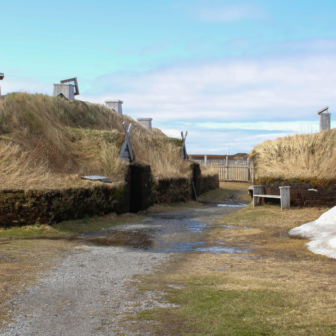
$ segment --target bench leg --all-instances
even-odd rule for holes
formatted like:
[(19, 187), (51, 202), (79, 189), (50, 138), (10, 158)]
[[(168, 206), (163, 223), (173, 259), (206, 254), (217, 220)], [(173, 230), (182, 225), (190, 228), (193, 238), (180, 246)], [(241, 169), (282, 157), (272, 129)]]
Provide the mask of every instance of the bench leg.
[(290, 186), (286, 186), (284, 187), (278, 187), (280, 188), (280, 192), (281, 200), (280, 198), (281, 206), (281, 210), (288, 209), (290, 208)]
[(253, 188), (253, 205), (254, 207), (258, 205), (260, 202), (260, 197), (255, 197), (254, 195), (262, 194), (262, 185), (254, 185)]

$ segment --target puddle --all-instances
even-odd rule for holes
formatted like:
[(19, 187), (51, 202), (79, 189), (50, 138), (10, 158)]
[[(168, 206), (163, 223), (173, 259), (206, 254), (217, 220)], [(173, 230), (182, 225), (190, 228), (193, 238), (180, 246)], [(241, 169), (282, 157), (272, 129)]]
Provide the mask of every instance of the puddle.
[[(126, 224), (115, 227), (98, 232), (92, 232), (80, 235), (79, 239), (101, 246), (122, 246), (144, 250), (159, 253), (183, 253), (187, 252), (202, 253), (215, 253), (213, 254), (228, 253), (232, 254), (241, 253), (248, 253), (250, 249), (244, 249), (241, 247), (227, 247), (224, 241), (214, 241), (210, 247), (205, 240), (206, 233), (212, 226), (200, 221), (193, 220), (192, 216), (188, 216), (160, 214), (155, 214), (138, 223)], [(228, 226), (226, 229), (232, 228)]]
[[(97, 245), (104, 246), (123, 246), (158, 253), (184, 253), (188, 252), (201, 253), (209, 253), (218, 254), (225, 253), (232, 254), (247, 253), (251, 250), (237, 246), (225, 246), (227, 242), (221, 241), (215, 241), (208, 247), (205, 238), (207, 232), (212, 226), (200, 221), (194, 220), (191, 215), (171, 214), (155, 214), (138, 223), (120, 225), (103, 231), (84, 234), (79, 238)], [(203, 215), (198, 212), (197, 216)], [(218, 209), (214, 212), (222, 211)], [(226, 229), (232, 228), (227, 226)]]
[(210, 202), (202, 202), (203, 204), (211, 206), (226, 207), (246, 207), (247, 205), (248, 204), (240, 203), (226, 203)]
[[(215, 241), (210, 244), (206, 240), (207, 232), (213, 227), (219, 227), (208, 224), (212, 222), (212, 216), (224, 215), (229, 212), (223, 208), (214, 207), (209, 214), (209, 208), (192, 210), (169, 214), (154, 214), (150, 215), (145, 219), (137, 223), (125, 224), (106, 228), (98, 232), (92, 232), (72, 237), (71, 240), (74, 239), (100, 246), (120, 246), (157, 253), (187, 253), (240, 254), (251, 252), (250, 250), (241, 244), (236, 244), (239, 246), (232, 246), (232, 243), (228, 244), (224, 241)], [(232, 226), (221, 226), (227, 229), (235, 228)], [(197, 220), (203, 218), (207, 223)]]
[(233, 247), (214, 246), (208, 246), (204, 247), (198, 247), (196, 251), (201, 252), (208, 252), (216, 254), (220, 254), (225, 253), (231, 254), (248, 253), (250, 252), (250, 249), (241, 249), (235, 246)]

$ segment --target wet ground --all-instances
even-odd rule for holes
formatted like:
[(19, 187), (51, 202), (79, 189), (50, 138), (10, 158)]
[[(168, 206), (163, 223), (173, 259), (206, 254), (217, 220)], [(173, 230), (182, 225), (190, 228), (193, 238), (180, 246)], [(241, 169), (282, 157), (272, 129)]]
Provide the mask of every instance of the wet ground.
[(224, 215), (235, 212), (246, 205), (241, 203), (237, 204), (208, 203), (206, 208), (180, 211), (176, 213), (167, 213), (151, 215), (144, 220), (138, 223), (127, 224), (100, 231), (83, 234), (76, 238), (102, 246), (122, 246), (149, 251), (156, 253), (183, 253), (188, 252), (211, 253), (245, 253), (248, 251), (239, 247), (226, 247), (224, 241), (213, 242), (211, 246), (207, 246), (205, 239), (208, 230), (210, 230), (216, 218), (220, 218)]
[[(128, 324), (137, 323), (147, 323), (137, 321), (137, 314), (142, 311), (172, 305), (164, 300), (164, 293), (142, 291), (138, 293), (130, 291), (129, 282), (134, 280), (135, 275), (152, 273), (155, 267), (169, 263), (172, 256), (178, 253), (228, 253), (238, 257), (249, 252), (249, 246), (244, 244), (234, 246), (223, 241), (214, 241), (209, 244), (206, 240), (207, 234), (218, 220), (229, 214), (240, 210), (244, 206), (221, 206), (214, 204), (199, 208), (152, 215), (137, 223), (121, 225), (96, 232), (82, 235), (75, 238), (86, 243), (82, 248), (69, 252), (69, 256), (43, 277), (40, 282), (23, 293), (16, 296), (12, 303), (14, 314), (14, 321), (0, 335), (39, 335), (43, 336), (70, 335), (138, 335), (134, 328), (130, 331)], [(223, 226), (223, 230), (234, 227)], [(224, 272), (221, 268), (216, 272)]]

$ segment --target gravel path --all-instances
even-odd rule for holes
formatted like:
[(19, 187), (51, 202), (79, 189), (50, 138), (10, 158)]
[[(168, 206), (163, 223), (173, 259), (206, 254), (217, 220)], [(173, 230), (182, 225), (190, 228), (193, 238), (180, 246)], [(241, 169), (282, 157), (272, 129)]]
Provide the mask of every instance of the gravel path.
[(139, 311), (155, 307), (163, 307), (168, 305), (157, 301), (153, 297), (157, 293), (145, 292), (139, 297), (131, 295), (127, 282), (133, 275), (150, 273), (153, 267), (170, 258), (168, 254), (156, 254), (119, 247), (86, 247), (86, 252), (78, 250), (64, 261), (61, 266), (51, 272), (35, 286), (30, 288), (26, 293), (17, 296), (12, 305), (20, 307), (16, 313), (16, 322), (11, 323), (2, 335), (39, 335), (43, 336), (60, 335), (122, 335), (124, 323), (120, 323), (126, 315), (133, 314)]
[(138, 224), (129, 224), (120, 226), (121, 233), (133, 232), (133, 239), (141, 235), (141, 230), (145, 230), (147, 239), (154, 243), (148, 251), (129, 247), (111, 246), (82, 246), (69, 252), (69, 257), (63, 260), (57, 268), (48, 272), (44, 278), (36, 285), (30, 288), (24, 293), (17, 295), (13, 301), (14, 321), (2, 332), (0, 336), (27, 335), (55, 336), (118, 335), (139, 335), (139, 333), (130, 331), (130, 325), (145, 323), (137, 321), (136, 314), (141, 311), (158, 307), (172, 306), (164, 300), (164, 293), (144, 291), (137, 291), (130, 285), (130, 281), (135, 281), (132, 276), (152, 273), (153, 268), (169, 261), (172, 254), (163, 249), (159, 246), (177, 246), (179, 251), (191, 252), (187, 248), (197, 251), (195, 244), (204, 238), (206, 229), (215, 221), (228, 214), (239, 210), (239, 208), (225, 207), (210, 207), (212, 208), (192, 209), (165, 214), (153, 215)]

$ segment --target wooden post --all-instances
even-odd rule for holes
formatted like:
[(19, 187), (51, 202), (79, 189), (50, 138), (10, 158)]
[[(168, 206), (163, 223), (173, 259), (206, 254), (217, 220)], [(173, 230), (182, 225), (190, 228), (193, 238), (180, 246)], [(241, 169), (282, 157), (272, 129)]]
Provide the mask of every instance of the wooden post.
[(281, 201), (281, 210), (288, 209), (290, 208), (290, 186), (286, 186), (282, 187), (279, 187), (280, 191)]
[(120, 159), (128, 162), (132, 162), (134, 161), (134, 157), (130, 141), (130, 133), (132, 129), (132, 122), (129, 126), (127, 131), (126, 123), (124, 122), (123, 121), (122, 125), (124, 129), (125, 133), (125, 140), (120, 153)]
[(207, 165), (207, 155), (204, 155), (204, 163), (206, 167)]
[(261, 197), (255, 197), (255, 195), (262, 194), (262, 185), (253, 185), (253, 207), (257, 206), (259, 204), (260, 198)]
[(182, 151), (181, 155), (182, 159), (187, 160), (188, 160), (188, 155), (186, 149), (186, 138), (188, 133), (187, 130), (184, 137), (183, 132), (181, 132), (182, 140)]
[(226, 157), (226, 180), (228, 180), (229, 176), (228, 160), (228, 154)]

